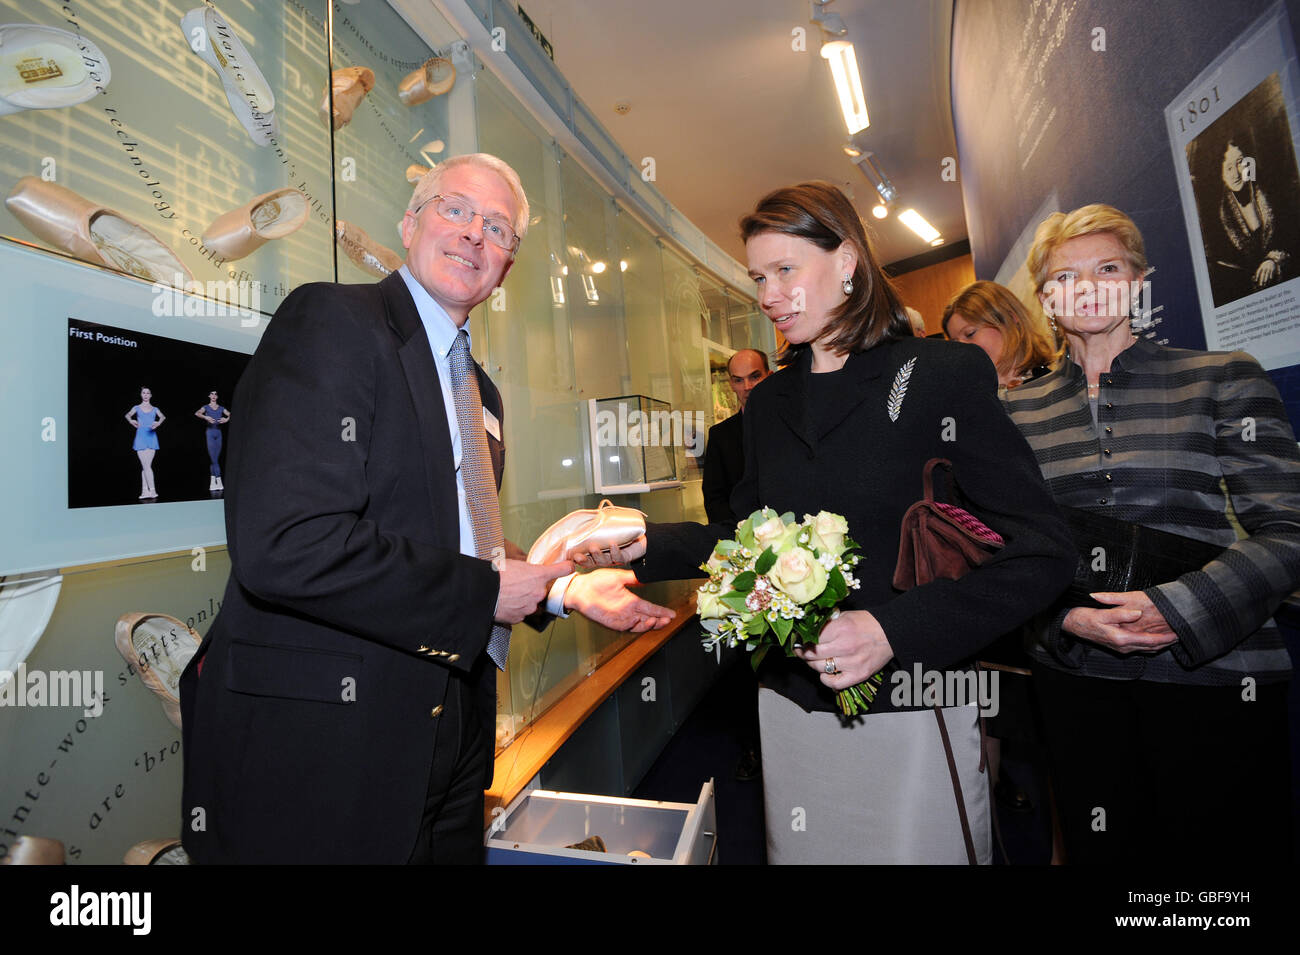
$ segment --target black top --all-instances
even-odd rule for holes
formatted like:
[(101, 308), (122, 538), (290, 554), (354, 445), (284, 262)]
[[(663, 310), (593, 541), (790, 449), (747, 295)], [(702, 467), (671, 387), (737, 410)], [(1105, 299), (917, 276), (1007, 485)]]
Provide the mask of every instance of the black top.
[[(1072, 541), (1030, 449), (997, 400), (994, 368), (983, 353), (952, 342), (906, 338), (851, 355), (839, 374), (812, 376), (810, 353), (760, 383), (749, 396), (744, 422), (745, 473), (731, 500), (744, 515), (764, 506), (801, 515), (823, 509), (846, 516), (851, 536), (861, 545), (860, 590), (850, 592), (844, 607), (868, 610), (879, 620), (901, 668), (958, 668), (996, 638), (1047, 606), (1071, 582), (1075, 561)], [(975, 514), (1004, 536), (1007, 545), (986, 564), (959, 580), (938, 580), (900, 595), (892, 586), (903, 512), (922, 495), (922, 465), (933, 456), (951, 459), (958, 484)], [(694, 577), (717, 541), (734, 535), (734, 525), (649, 524), (647, 556), (633, 567), (643, 581)], [(810, 711), (837, 711), (833, 694), (806, 663), (771, 653), (759, 673), (763, 683)], [(871, 712), (892, 710), (888, 681)]]

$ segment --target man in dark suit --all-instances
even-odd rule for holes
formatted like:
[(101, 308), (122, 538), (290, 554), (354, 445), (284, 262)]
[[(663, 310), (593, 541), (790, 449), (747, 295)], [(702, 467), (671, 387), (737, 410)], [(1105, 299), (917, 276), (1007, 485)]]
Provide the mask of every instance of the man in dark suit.
[(668, 611), (631, 596), (621, 578), (578, 577), (553, 587), (572, 564), (538, 567), (506, 557), (521, 552), (501, 540), (497, 496), (504, 458), (500, 393), (469, 355), (468, 316), (506, 277), (528, 220), (527, 201), (515, 172), (497, 158), (480, 154), (450, 159), (420, 181), (401, 225), (407, 264), (375, 285), (305, 284), (284, 299), (237, 388), (230, 436), (226, 520), (232, 571), (221, 610), (181, 681), (184, 746), (183, 840), (197, 862), (474, 862), (482, 859), (483, 790), (492, 777), (497, 666), (504, 666), (509, 626), (537, 612), (543, 598), (552, 613), (571, 607), (608, 626), (641, 631), (667, 622)]
[(743, 349), (732, 355), (727, 364), (730, 385), (739, 402), (740, 410), (734, 415), (712, 427), (709, 431), (703, 471), (702, 490), (706, 513), (711, 524), (743, 519), (746, 515), (733, 515), (730, 506), (731, 491), (739, 482), (744, 470), (744, 459), (742, 441), (742, 416), (750, 391), (771, 373), (767, 355), (755, 349)]
[[(727, 364), (729, 383), (740, 404), (739, 411), (711, 428), (708, 435), (702, 486), (705, 508), (710, 523), (737, 523), (749, 515), (733, 514), (730, 502), (732, 492), (744, 474), (744, 461), (742, 416), (750, 393), (755, 386), (771, 374), (767, 354), (754, 349), (743, 349), (732, 355)], [(750, 781), (757, 778), (761, 770), (761, 757), (759, 751), (757, 696), (747, 697), (752, 703), (734, 724), (741, 753), (734, 772), (737, 781)], [(752, 677), (742, 677), (748, 684)]]

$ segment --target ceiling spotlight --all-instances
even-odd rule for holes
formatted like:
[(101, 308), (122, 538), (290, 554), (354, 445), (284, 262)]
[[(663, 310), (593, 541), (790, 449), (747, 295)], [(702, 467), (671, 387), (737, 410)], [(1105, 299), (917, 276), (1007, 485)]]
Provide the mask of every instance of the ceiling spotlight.
[(874, 187), (881, 203), (888, 206), (897, 200), (897, 191), (875, 158), (874, 153), (864, 152), (863, 154), (851, 160)]
[(826, 12), (824, 8), (832, 0), (812, 0), (811, 18), (826, 33), (837, 37), (841, 37), (847, 34), (847, 27), (843, 19), (838, 13)]
[(862, 154), (862, 150), (852, 143), (847, 143), (842, 148), (845, 154), (851, 158), (857, 158)]
[(889, 213), (888, 207), (885, 204), (881, 203), (876, 205), (872, 208), (872, 213), (875, 218), (879, 219), (883, 219), (887, 217)]
[(592, 272), (595, 274), (603, 274), (607, 267), (605, 262), (601, 261), (597, 261), (592, 263)]
[(627, 260), (620, 260), (620, 272), (626, 272), (628, 268), (628, 264)]

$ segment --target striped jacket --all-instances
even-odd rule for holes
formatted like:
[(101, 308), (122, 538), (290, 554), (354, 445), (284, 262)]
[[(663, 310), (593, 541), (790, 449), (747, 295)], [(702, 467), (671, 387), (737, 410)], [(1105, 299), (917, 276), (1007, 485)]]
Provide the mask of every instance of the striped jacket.
[[(1255, 359), (1243, 352), (1206, 352), (1166, 347), (1141, 339), (1118, 356), (1100, 382), (1097, 423), (1094, 427), (1083, 370), (1067, 357), (1056, 370), (1007, 393), (1003, 403), (1032, 448), (1057, 502), (1226, 546), (1224, 554), (1201, 569), (1145, 591), (1180, 639), (1156, 654), (1119, 654), (1061, 631), (1065, 608), (1037, 630), (1030, 652), (1039, 663), (1080, 675), (1200, 685), (1239, 684), (1247, 674), (1262, 683), (1287, 680), (1291, 661), (1271, 616), (1283, 599), (1300, 584), (1300, 450), (1276, 388)], [(1230, 523), (1224, 489), (1246, 537), (1240, 540)]]

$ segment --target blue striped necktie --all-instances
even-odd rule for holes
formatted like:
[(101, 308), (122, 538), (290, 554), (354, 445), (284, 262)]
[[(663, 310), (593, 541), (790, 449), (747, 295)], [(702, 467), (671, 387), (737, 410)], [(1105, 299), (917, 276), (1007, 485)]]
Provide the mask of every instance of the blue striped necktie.
[[(468, 334), (462, 328), (458, 333), (449, 355), (451, 381), (460, 435), (461, 453), (460, 470), (475, 539), (476, 556), (483, 559), (504, 558), (504, 543), (495, 478), (487, 442), (482, 404), (476, 375), (468, 344)], [(489, 656), (498, 668), (504, 671), (509, 651), (510, 627), (494, 623), (486, 649)]]

